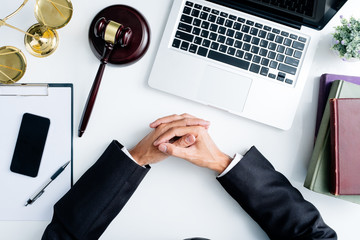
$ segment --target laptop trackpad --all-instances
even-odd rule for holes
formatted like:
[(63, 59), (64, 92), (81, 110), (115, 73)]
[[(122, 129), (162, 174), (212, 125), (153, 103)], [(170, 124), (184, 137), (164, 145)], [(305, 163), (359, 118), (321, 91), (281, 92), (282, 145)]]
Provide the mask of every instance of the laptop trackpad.
[(252, 79), (217, 68), (210, 66), (206, 66), (205, 70), (200, 83), (200, 87), (198, 91), (198, 99), (206, 104), (221, 108), (230, 111), (238, 112), (242, 112), (248, 95), (249, 90), (251, 85)]

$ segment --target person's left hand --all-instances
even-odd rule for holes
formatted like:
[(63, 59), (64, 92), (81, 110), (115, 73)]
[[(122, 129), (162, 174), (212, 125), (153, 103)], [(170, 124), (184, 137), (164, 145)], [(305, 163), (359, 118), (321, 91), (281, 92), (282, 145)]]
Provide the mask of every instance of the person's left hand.
[[(141, 166), (158, 162), (166, 158), (168, 155), (158, 150), (159, 149), (152, 144), (157, 138), (170, 129), (175, 127), (196, 126), (201, 126), (207, 129), (210, 124), (209, 122), (192, 116), (187, 114), (183, 114), (181, 115), (173, 115), (161, 118), (160, 118), (149, 125), (155, 129), (146, 136), (133, 148), (129, 152), (136, 162)], [(189, 146), (194, 143), (193, 139), (185, 138), (175, 139), (173, 143), (177, 146), (185, 147)]]

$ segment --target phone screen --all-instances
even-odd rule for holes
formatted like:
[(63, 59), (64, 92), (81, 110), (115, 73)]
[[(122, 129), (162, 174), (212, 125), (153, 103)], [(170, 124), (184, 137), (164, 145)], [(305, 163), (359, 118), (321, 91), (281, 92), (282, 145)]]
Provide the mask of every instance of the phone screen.
[(26, 112), (23, 116), (14, 152), (10, 168), (11, 171), (17, 173), (33, 177), (37, 176), (45, 144), (50, 124), (50, 120), (47, 118), (27, 113)]

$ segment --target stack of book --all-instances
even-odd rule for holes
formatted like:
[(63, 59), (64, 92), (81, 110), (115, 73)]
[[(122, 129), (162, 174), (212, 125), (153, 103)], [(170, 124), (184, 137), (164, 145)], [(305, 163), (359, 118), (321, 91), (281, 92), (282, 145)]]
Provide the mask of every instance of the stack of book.
[(345, 200), (360, 204), (360, 77), (327, 74), (323, 74), (320, 79), (319, 95), (315, 135), (315, 144), (304, 185), (307, 188), (313, 191)]

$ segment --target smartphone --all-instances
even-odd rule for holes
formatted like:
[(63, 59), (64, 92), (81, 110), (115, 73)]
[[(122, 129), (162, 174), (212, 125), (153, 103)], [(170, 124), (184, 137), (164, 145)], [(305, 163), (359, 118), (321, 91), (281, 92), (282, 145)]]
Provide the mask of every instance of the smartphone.
[(14, 152), (10, 168), (11, 171), (17, 173), (32, 177), (37, 177), (39, 168), (41, 160), (47, 137), (50, 124), (50, 119), (28, 113), (25, 113), (23, 116)]

